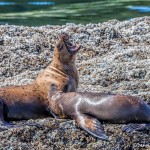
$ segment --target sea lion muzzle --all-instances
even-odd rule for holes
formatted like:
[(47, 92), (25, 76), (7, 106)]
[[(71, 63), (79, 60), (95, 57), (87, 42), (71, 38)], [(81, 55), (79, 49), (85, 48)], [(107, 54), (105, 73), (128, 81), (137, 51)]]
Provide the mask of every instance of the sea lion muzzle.
[[(75, 54), (76, 53), (77, 53), (80, 48), (80, 45), (71, 43), (69, 40), (69, 35), (67, 33), (63, 33), (59, 36), (59, 40), (63, 42), (64, 42), (64, 43), (66, 47), (66, 48), (71, 55)], [(63, 46), (63, 44), (59, 44), (58, 47), (60, 48), (57, 48), (61, 50)]]

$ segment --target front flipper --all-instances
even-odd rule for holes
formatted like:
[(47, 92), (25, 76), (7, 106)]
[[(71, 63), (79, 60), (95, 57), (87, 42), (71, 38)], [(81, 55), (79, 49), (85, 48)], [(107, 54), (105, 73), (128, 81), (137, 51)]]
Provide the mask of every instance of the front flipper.
[(101, 124), (97, 119), (87, 115), (80, 114), (76, 119), (76, 122), (79, 127), (86, 131), (93, 136), (94, 136), (101, 139), (108, 140), (109, 137), (107, 136)]
[(50, 108), (45, 109), (56, 119), (60, 117), (54, 113)]
[(129, 133), (129, 132), (138, 131), (146, 130), (150, 130), (150, 123), (144, 124), (138, 124), (130, 123), (132, 124), (125, 125), (122, 129), (122, 131)]

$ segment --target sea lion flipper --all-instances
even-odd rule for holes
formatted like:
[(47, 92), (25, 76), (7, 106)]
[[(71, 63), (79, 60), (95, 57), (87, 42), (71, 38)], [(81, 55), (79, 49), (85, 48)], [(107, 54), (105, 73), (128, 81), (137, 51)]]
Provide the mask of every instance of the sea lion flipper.
[(90, 134), (96, 137), (101, 139), (108, 140), (108, 137), (105, 132), (101, 124), (97, 119), (90, 116), (84, 115), (80, 115), (80, 116), (76, 118), (76, 122), (78, 126)]
[(41, 128), (43, 127), (39, 124), (35, 123), (28, 123), (20, 124), (16, 125), (18, 124), (12, 124), (14, 123), (4, 121), (0, 121), (0, 129), (3, 130), (7, 130), (11, 128), (17, 128), (27, 126), (36, 126), (37, 128)]
[(46, 109), (50, 114), (50, 116), (51, 114), (53, 118), (54, 116), (55, 119), (59, 118), (58, 115), (55, 114), (50, 108), (46, 108)]
[(137, 131), (141, 131), (146, 129), (150, 129), (150, 123), (144, 124), (130, 123), (132, 124), (125, 125), (122, 129), (122, 131), (127, 132), (127, 133), (130, 132)]

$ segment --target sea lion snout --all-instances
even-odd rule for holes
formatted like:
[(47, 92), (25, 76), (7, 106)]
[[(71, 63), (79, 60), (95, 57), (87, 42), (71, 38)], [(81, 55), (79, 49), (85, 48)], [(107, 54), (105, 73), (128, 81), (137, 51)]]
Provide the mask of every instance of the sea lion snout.
[(59, 36), (59, 40), (61, 40), (65, 41), (69, 40), (69, 35), (66, 33), (61, 33)]
[(66, 33), (61, 33), (59, 36), (59, 40), (55, 47), (56, 55), (54, 56), (58, 56), (60, 61), (66, 64), (67, 62), (67, 65), (69, 61), (70, 63), (73, 59), (74, 62), (75, 58), (73, 56), (79, 51), (80, 47), (80, 45), (72, 43), (69, 38), (70, 38), (68, 34)]

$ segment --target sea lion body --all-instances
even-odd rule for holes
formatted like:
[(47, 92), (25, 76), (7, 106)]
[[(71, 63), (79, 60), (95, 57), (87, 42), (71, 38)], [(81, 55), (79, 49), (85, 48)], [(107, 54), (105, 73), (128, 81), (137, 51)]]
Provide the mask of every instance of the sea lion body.
[[(74, 92), (64, 93), (60, 91), (55, 87), (52, 87), (52, 88), (49, 94), (50, 99), (49, 100), (49, 106), (52, 111), (53, 112), (61, 118), (72, 118), (76, 120), (77, 125), (91, 134), (99, 138), (107, 139), (108, 138), (105, 134), (99, 121), (103, 121), (113, 123), (131, 123), (131, 122), (142, 123), (146, 122), (150, 123), (150, 106), (143, 101), (136, 97), (127, 95), (123, 95), (109, 94), (102, 93), (80, 92)], [(139, 123), (138, 128), (143, 129), (143, 125), (145, 128), (149, 128), (150, 124), (141, 124), (142, 126), (141, 127)], [(133, 125), (135, 130), (135, 126), (132, 124), (132, 127), (130, 124), (130, 130), (133, 130)], [(127, 130), (125, 126), (123, 130)]]
[(47, 97), (50, 85), (52, 84), (56, 84), (60, 90), (64, 91), (65, 92), (72, 91), (76, 91), (78, 84), (78, 73), (75, 64), (75, 57), (80, 47), (69, 42), (69, 36), (64, 33), (59, 36), (59, 42), (55, 45), (54, 52), (51, 64), (41, 73), (38, 76), (35, 81), (31, 84), (19, 86), (12, 86), (0, 88), (0, 119), (3, 123), (5, 119), (6, 120), (11, 120), (30, 119), (34, 119), (46, 117), (50, 116), (50, 114), (47, 108)]
[[(7, 87), (0, 89), (0, 99), (1, 103), (0, 104), (5, 108), (3, 108), (5, 111), (4, 120), (8, 121), (13, 120), (32, 119), (47, 117), (49, 116), (49, 113), (45, 110), (46, 106), (42, 100), (38, 92), (37, 86), (33, 84), (28, 84), (30, 85), (17, 86), (13, 86)], [(1, 113), (4, 112), (4, 111), (0, 109)]]

